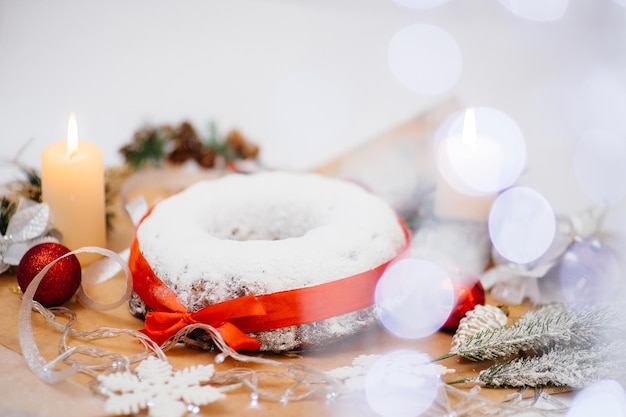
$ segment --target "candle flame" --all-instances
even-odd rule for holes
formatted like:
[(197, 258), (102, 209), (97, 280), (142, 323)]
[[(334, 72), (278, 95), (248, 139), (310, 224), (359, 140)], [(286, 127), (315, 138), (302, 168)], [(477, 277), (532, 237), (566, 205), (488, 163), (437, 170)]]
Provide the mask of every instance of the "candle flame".
[(476, 122), (474, 109), (470, 107), (466, 110), (463, 124), (462, 141), (467, 147), (475, 148), (477, 143), (477, 139)]
[(78, 148), (78, 141), (77, 124), (75, 114), (71, 112), (69, 119), (68, 125), (67, 144), (67, 155), (70, 160), (77, 154)]

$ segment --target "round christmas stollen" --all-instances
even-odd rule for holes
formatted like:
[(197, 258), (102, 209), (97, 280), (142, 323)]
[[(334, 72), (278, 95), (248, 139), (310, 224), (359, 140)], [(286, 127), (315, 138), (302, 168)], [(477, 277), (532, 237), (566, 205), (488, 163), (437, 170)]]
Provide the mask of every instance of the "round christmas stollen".
[(142, 254), (136, 235), (130, 250), (129, 265), (133, 278), (133, 289), (151, 310), (146, 316), (143, 331), (157, 343), (162, 344), (179, 331), (189, 324), (202, 323), (215, 327), (228, 345), (233, 349), (255, 351), (260, 349), (260, 342), (248, 333), (260, 332), (311, 323), (370, 307), (374, 302), (374, 292), (378, 280), (388, 265), (406, 254), (410, 243), (410, 231), (402, 220), (397, 218), (404, 232), (406, 244), (396, 257), (372, 269), (347, 277), (318, 285), (266, 294), (244, 296), (207, 306), (195, 312), (188, 312), (175, 292), (160, 280)]

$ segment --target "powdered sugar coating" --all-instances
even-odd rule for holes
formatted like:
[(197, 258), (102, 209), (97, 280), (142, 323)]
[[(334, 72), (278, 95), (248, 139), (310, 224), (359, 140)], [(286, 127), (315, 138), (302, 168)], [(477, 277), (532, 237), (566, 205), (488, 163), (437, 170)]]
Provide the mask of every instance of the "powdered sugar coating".
[[(217, 179), (198, 182), (182, 192), (159, 203), (138, 228), (137, 235), (141, 252), (159, 278), (177, 293), (181, 301), (190, 312), (209, 305), (250, 294), (263, 294), (321, 284), (371, 269), (393, 258), (405, 246), (405, 236), (394, 212), (385, 202), (355, 184), (310, 173), (265, 172), (249, 175), (233, 174)], [(354, 332), (354, 323), (333, 322), (334, 318), (325, 321), (322, 327), (336, 329), (339, 333)], [(308, 341), (296, 340), (288, 348), (293, 348)], [(295, 338), (293, 334), (281, 334), (280, 338)], [(348, 320), (356, 320), (357, 315), (351, 313)], [(367, 322), (361, 313), (357, 321)], [(308, 330), (301, 328), (297, 332), (306, 334)]]

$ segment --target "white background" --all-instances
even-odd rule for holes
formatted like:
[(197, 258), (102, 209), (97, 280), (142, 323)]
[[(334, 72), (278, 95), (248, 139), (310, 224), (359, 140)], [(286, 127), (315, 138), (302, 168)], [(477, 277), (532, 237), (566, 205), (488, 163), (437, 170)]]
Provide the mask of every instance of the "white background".
[[(187, 118), (205, 134), (212, 120), (223, 133), (236, 126), (261, 146), (264, 162), (277, 168), (309, 169), (452, 97), (466, 105), (495, 107), (507, 113), (516, 121), (525, 135), (528, 153), (527, 169), (523, 181), (547, 196), (559, 213), (579, 209), (589, 203), (575, 182), (572, 165), (574, 143), (586, 128), (606, 128), (626, 139), (626, 8), (616, 0), (571, 0), (561, 20), (541, 23), (517, 17), (499, 0), (453, 0), (432, 9), (409, 8), (390, 0), (230, 0), (184, 0), (180, 1), (142, 0), (81, 1), (73, 0), (0, 0), (0, 158), (11, 159), (29, 141), (19, 160), (38, 167), (40, 151), (51, 142), (65, 138), (69, 112), (76, 112), (80, 137), (102, 146), (107, 166), (121, 162), (117, 149), (130, 140), (134, 131), (146, 124), (178, 123)], [(411, 92), (394, 78), (387, 64), (387, 46), (396, 32), (415, 23), (435, 24), (450, 34), (460, 46), (464, 67), (459, 81), (443, 94), (428, 95)], [(299, 133), (281, 137), (272, 108), (277, 93), (293, 86), (293, 80), (320, 82), (322, 94), (302, 104), (312, 116), (296, 120)], [(16, 170), (5, 164), (0, 169), (1, 180), (17, 178)], [(337, 108), (344, 112), (341, 121), (325, 117)], [(341, 91), (340, 103), (332, 95), (333, 87)], [(615, 186), (626, 187), (620, 179)]]

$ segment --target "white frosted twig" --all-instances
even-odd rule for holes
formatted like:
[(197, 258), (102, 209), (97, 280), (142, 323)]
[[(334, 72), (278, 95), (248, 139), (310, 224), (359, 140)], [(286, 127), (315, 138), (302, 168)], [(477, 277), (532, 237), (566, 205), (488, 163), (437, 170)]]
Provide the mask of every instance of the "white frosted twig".
[(611, 333), (620, 329), (615, 323), (614, 316), (608, 308), (587, 308), (579, 310), (574, 310), (563, 304), (554, 304), (527, 313), (511, 327), (484, 330), (466, 339), (456, 347), (454, 353), (473, 361), (493, 360), (519, 354), (521, 352), (543, 352), (558, 344), (583, 347), (592, 345), (616, 334)]
[(626, 359), (622, 356), (626, 348), (626, 344), (622, 339), (610, 343), (597, 345), (588, 349), (581, 349), (569, 346), (555, 348), (539, 356), (524, 358), (519, 358), (507, 363), (494, 365), (480, 372), (477, 377), (466, 382), (477, 382), (483, 385), (493, 387), (546, 387), (551, 386), (558, 387), (581, 388), (607, 378), (622, 380), (626, 377)]

